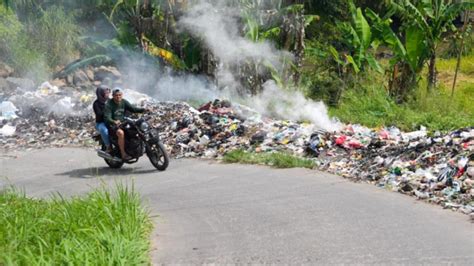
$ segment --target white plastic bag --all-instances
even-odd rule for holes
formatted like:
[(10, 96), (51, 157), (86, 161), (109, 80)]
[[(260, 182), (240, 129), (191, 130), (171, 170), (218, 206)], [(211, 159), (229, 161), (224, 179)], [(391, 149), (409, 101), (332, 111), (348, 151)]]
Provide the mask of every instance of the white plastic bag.
[(15, 126), (5, 125), (0, 129), (0, 135), (6, 136), (10, 136), (14, 135), (15, 131), (16, 131), (16, 127)]
[(4, 120), (8, 120), (12, 119), (17, 118), (17, 115), (14, 113), (19, 110), (16, 107), (12, 102), (8, 101), (3, 101), (0, 105), (1, 119)]

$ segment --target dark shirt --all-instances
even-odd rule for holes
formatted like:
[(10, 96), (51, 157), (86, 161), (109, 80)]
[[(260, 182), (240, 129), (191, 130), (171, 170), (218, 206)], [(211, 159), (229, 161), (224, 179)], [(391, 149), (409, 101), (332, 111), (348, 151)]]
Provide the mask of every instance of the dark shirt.
[(113, 125), (115, 120), (123, 121), (125, 115), (125, 111), (128, 111), (134, 113), (141, 113), (145, 111), (145, 108), (136, 107), (129, 103), (127, 100), (123, 99), (122, 100), (119, 104), (116, 104), (112, 98), (110, 101), (109, 99), (105, 105), (104, 116), (105, 123), (106, 122), (109, 126)]
[(104, 117), (105, 103), (102, 102), (98, 100), (95, 100), (93, 104), (93, 108), (96, 118), (96, 123), (101, 123), (105, 122)]

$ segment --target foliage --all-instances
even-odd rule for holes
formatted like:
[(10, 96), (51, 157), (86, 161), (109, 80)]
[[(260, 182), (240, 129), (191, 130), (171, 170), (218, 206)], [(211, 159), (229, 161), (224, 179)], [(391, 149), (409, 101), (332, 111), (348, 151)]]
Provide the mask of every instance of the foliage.
[(372, 25), (374, 36), (379, 43), (385, 45), (392, 50), (393, 56), (390, 61), (389, 94), (398, 103), (406, 102), (418, 83), (418, 75), (422, 69), (424, 63), (426, 59), (426, 50), (420, 32), (413, 27), (408, 28), (405, 33), (405, 41), (401, 40), (391, 27), (391, 19), (388, 18), (390, 14), (383, 18), (371, 10), (366, 8), (366, 14)]
[[(428, 90), (436, 85), (436, 71), (435, 67), (436, 61), (436, 51), (443, 34), (449, 29), (456, 30), (452, 22), (456, 16), (460, 15), (464, 9), (474, 9), (474, 3), (470, 2), (456, 2), (441, 0), (430, 0), (418, 1), (414, 3), (408, 0), (400, 0), (391, 2), (391, 7), (395, 13), (402, 17), (405, 34), (407, 53), (412, 53), (420, 56), (415, 60), (422, 64), (429, 58), (428, 85)], [(408, 45), (413, 42), (413, 45)]]
[(19, 36), (23, 30), (23, 26), (18, 20), (15, 14), (10, 10), (3, 6), (0, 6), (0, 54), (8, 56), (12, 50), (16, 43), (19, 38)]
[[(431, 130), (440, 130), (445, 131), (474, 125), (474, 107), (471, 102), (474, 101), (474, 84), (473, 80), (466, 78), (474, 73), (473, 58), (464, 61), (461, 67), (461, 73), (465, 73), (466, 77), (460, 80), (458, 87), (453, 98), (450, 97), (450, 86), (452, 79), (448, 79), (448, 86), (441, 84), (438, 91), (428, 94), (424, 88), (426, 84), (426, 79), (421, 79), (419, 88), (414, 91), (415, 96), (403, 104), (397, 104), (389, 95), (383, 86), (384, 76), (372, 73), (367, 76), (373, 77), (361, 81), (360, 87), (345, 92), (342, 97), (340, 105), (336, 108), (331, 108), (330, 113), (347, 123), (359, 123), (370, 127), (389, 126), (396, 126), (404, 130), (417, 130), (421, 125), (426, 126)], [(440, 69), (442, 76), (445, 76), (447, 70), (453, 71), (456, 61), (453, 59), (448, 61), (440, 61), (438, 65)]]
[(141, 40), (144, 51), (153, 56), (161, 58), (166, 62), (168, 63), (176, 69), (178, 70), (182, 70), (186, 69), (186, 65), (184, 61), (183, 61), (176, 55), (170, 51), (164, 49), (156, 46), (155, 44), (143, 35), (142, 34)]
[(37, 49), (45, 53), (48, 65), (53, 68), (55, 66), (67, 63), (69, 62), (77, 56), (77, 50), (80, 40), (81, 30), (75, 22), (74, 17), (69, 14), (66, 14), (62, 7), (52, 6), (46, 10), (38, 20), (30, 25), (30, 33)]
[(326, 47), (318, 41), (308, 41), (305, 50), (305, 59), (304, 66), (302, 70), (302, 74), (301, 85), (305, 90), (307, 96), (313, 99), (321, 99), (332, 106), (336, 106), (339, 100), (343, 88), (347, 87), (351, 81), (347, 75), (345, 81), (341, 72), (341, 70), (332, 58)]
[(115, 193), (105, 190), (97, 190), (86, 196), (69, 199), (65, 199), (58, 195), (49, 200), (41, 200), (29, 198), (14, 190), (0, 192), (0, 248), (0, 264), (4, 265), (140, 265), (149, 263), (148, 251), (150, 247), (148, 238), (151, 228), (151, 222), (146, 211), (140, 207), (140, 197), (134, 189), (122, 185), (118, 185)]
[(351, 65), (355, 73), (357, 73), (364, 69), (368, 66), (382, 73), (382, 69), (373, 55), (374, 51), (378, 48), (379, 40), (374, 38), (371, 27), (369, 25), (360, 7), (356, 8), (352, 1), (349, 1), (351, 19), (350, 23), (343, 23), (339, 24), (343, 33), (343, 41), (348, 47), (350, 54), (344, 55), (345, 59), (341, 60), (339, 55), (334, 47), (330, 47), (330, 51), (336, 61), (340, 65)]
[(47, 67), (44, 62), (44, 57), (42, 52), (34, 47), (32, 46), (35, 44), (27, 33), (25, 28), (17, 18), (13, 11), (10, 9), (4, 8), (6, 7), (0, 4), (0, 54), (2, 54), (2, 60), (3, 60), (14, 68), (19, 74), (26, 75), (34, 79), (42, 79), (47, 75), (45, 70)]
[(293, 168), (297, 167), (306, 168), (314, 168), (315, 164), (312, 160), (300, 158), (289, 154), (279, 152), (265, 153), (252, 153), (241, 150), (236, 150), (228, 152), (223, 156), (223, 162), (230, 163), (259, 164), (268, 165), (277, 168)]
[(347, 11), (349, 8), (347, 0), (320, 0), (318, 1), (304, 1), (305, 9), (306, 13), (318, 15), (319, 19), (316, 23), (312, 23), (307, 27), (306, 32), (308, 39), (317, 40), (323, 44), (328, 45), (333, 45), (338, 50), (342, 49), (342, 34), (337, 26), (338, 22), (344, 22), (349, 20), (349, 16)]
[(464, 39), (463, 49), (461, 54), (465, 56), (469, 55), (474, 54), (474, 34), (472, 22), (471, 24), (468, 24), (464, 33), (460, 32), (455, 33), (453, 37), (443, 41), (440, 45), (438, 50), (439, 50), (440, 57), (445, 58), (443, 59), (456, 58), (460, 52), (461, 46), (460, 48), (461, 39)]

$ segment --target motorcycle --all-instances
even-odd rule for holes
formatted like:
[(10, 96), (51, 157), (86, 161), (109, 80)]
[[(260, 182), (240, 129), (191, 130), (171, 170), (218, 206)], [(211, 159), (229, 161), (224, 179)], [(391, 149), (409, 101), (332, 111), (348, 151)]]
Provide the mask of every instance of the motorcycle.
[(126, 117), (119, 127), (124, 131), (125, 137), (125, 152), (133, 158), (133, 159), (125, 161), (120, 158), (121, 154), (119, 149), (117, 136), (110, 136), (111, 142), (111, 153), (106, 152), (106, 147), (102, 140), (100, 134), (93, 136), (93, 139), (98, 142), (101, 148), (97, 151), (97, 155), (105, 160), (105, 161), (110, 168), (121, 168), (124, 163), (131, 164), (136, 163), (140, 157), (146, 154), (153, 166), (159, 171), (163, 171), (169, 166), (169, 157), (164, 146), (160, 141), (158, 129), (153, 127), (147, 122), (148, 117), (144, 117), (137, 119)]

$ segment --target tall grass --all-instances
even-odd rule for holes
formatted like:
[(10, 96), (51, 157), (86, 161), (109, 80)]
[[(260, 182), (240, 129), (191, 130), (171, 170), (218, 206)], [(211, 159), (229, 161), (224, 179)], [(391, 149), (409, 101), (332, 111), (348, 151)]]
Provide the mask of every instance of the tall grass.
[(149, 235), (151, 228), (151, 222), (146, 211), (140, 205), (140, 197), (134, 190), (122, 185), (118, 185), (114, 193), (103, 189), (97, 190), (83, 197), (66, 199), (58, 195), (49, 200), (27, 198), (23, 193), (10, 189), (0, 193), (0, 265), (131, 265), (149, 264)]
[(298, 167), (311, 169), (314, 168), (315, 164), (312, 160), (300, 158), (289, 154), (279, 152), (265, 153), (254, 153), (243, 151), (245, 150), (238, 150), (230, 151), (224, 155), (223, 162), (230, 163), (259, 164), (268, 165), (277, 168), (294, 168)]
[(347, 90), (343, 95), (340, 105), (336, 108), (331, 108), (330, 113), (345, 122), (352, 123), (359, 123), (370, 127), (387, 126), (396, 126), (404, 130), (416, 130), (422, 125), (431, 130), (437, 130), (446, 131), (474, 125), (474, 79), (474, 56), (467, 56), (463, 58), (460, 70), (460, 74), (453, 98), (451, 95), (451, 86), (456, 63), (456, 59), (440, 59), (437, 65), (439, 73), (439, 87), (430, 93), (426, 92), (426, 73), (422, 74), (417, 90), (413, 94), (413, 98), (405, 104), (398, 105), (389, 97), (384, 84), (384, 76), (376, 76), (361, 82), (358, 87)]

